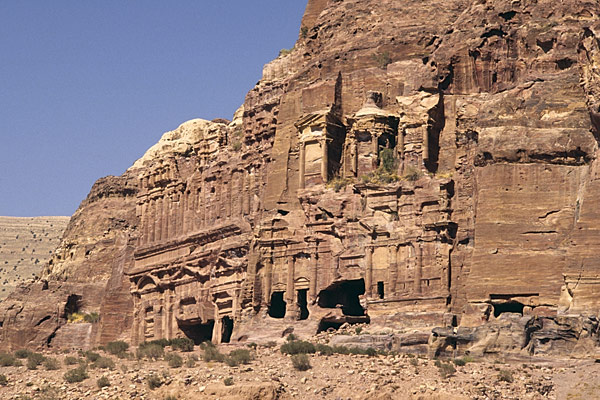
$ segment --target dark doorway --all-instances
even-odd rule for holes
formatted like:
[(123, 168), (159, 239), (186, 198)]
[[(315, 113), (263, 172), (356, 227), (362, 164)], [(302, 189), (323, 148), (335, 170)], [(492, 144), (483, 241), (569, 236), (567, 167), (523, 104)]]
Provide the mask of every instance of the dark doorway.
[(67, 317), (71, 314), (78, 312), (80, 308), (81, 304), (82, 296), (74, 294), (68, 296), (67, 301), (64, 308), (64, 317)]
[(517, 302), (508, 302), (506, 303), (501, 303), (493, 304), (494, 312), (494, 317), (498, 317), (504, 313), (515, 313), (523, 315), (524, 304)]
[(270, 305), (268, 311), (268, 315), (273, 318), (284, 318), (286, 313), (286, 307), (287, 305), (285, 301), (283, 300), (284, 292), (273, 292), (271, 296), (271, 300)]
[(309, 312), (307, 306), (307, 297), (308, 289), (300, 289), (302, 290), (298, 290), (297, 299), (298, 304), (299, 308), (299, 320), (304, 320), (308, 318), (309, 314)]
[(385, 296), (384, 289), (384, 282), (380, 281), (378, 282), (377, 283), (377, 291), (379, 299), (384, 299), (384, 294)]
[(233, 320), (228, 316), (226, 316), (222, 318), (222, 330), (221, 343), (228, 343), (230, 342), (233, 331), (234, 324)]
[(344, 315), (353, 316), (364, 316), (364, 308), (360, 305), (359, 296), (365, 293), (365, 286), (363, 278), (358, 280), (353, 280), (337, 282), (331, 285), (326, 289), (322, 290), (319, 294), (318, 305), (323, 308), (341, 308)]
[(206, 323), (202, 323), (185, 325), (179, 325), (179, 327), (185, 335), (185, 336), (194, 341), (194, 345), (198, 345), (204, 342), (210, 342), (212, 339), (214, 324), (214, 320), (210, 320)]

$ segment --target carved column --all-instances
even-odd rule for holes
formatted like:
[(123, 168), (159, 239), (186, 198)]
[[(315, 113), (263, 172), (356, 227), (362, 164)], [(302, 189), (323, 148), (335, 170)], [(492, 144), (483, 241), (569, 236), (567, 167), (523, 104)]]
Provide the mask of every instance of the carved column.
[(155, 231), (156, 240), (159, 241), (163, 239), (162, 235), (163, 215), (163, 199), (164, 198), (160, 197), (156, 200), (156, 233)]
[(296, 317), (296, 306), (294, 278), (295, 272), (295, 256), (292, 255), (288, 257), (287, 283), (286, 288), (286, 299), (287, 303), (286, 308), (286, 315), (293, 319), (297, 318)]
[(392, 296), (396, 296), (396, 292), (398, 269), (398, 259), (397, 255), (398, 249), (397, 245), (393, 245), (388, 248), (389, 254), (389, 275), (390, 279), (389, 286), (389, 292)]
[(416, 294), (420, 294), (421, 292), (422, 266), (423, 268), (423, 243), (418, 241), (418, 246), (416, 252), (417, 260), (415, 270), (415, 289), (414, 289)]
[(310, 260), (310, 270), (311, 274), (310, 287), (310, 292), (309, 296), (312, 303), (316, 301), (317, 296), (318, 280), (318, 259), (317, 261), (318, 253), (318, 242), (315, 242), (313, 248)]
[(301, 141), (300, 145), (299, 164), (299, 189), (304, 189), (305, 187), (305, 161), (306, 157), (305, 152), (305, 143)]
[(374, 247), (366, 247), (366, 264), (365, 283), (366, 295), (368, 298), (372, 297), (372, 289), (373, 267), (372, 262)]
[(151, 200), (150, 201), (150, 207), (148, 219), (149, 223), (150, 235), (150, 242), (154, 242), (155, 240), (155, 221), (156, 217), (155, 212), (155, 200), (153, 199)]
[(263, 300), (265, 305), (270, 304), (271, 297), (272, 275), (272, 261), (270, 255), (266, 255), (263, 260), (264, 266), (264, 281), (263, 296)]
[(133, 308), (134, 312), (132, 324), (132, 346), (136, 346), (140, 343), (139, 330), (139, 321), (141, 321), (140, 301), (138, 296), (134, 294), (133, 299)]
[[(322, 159), (321, 172), (322, 178), (324, 183), (327, 183), (328, 179), (328, 147), (327, 140), (326, 138), (321, 141), (322, 153)], [(326, 134), (326, 132), (323, 133)]]
[(142, 222), (143, 226), (142, 241), (143, 244), (147, 244), (149, 241), (149, 217), (148, 219), (149, 211), (148, 213), (149, 205), (145, 200), (142, 206)]
[(161, 235), (163, 239), (164, 240), (169, 238), (169, 222), (170, 218), (169, 211), (169, 195), (165, 193), (164, 197), (163, 198), (163, 202), (162, 229), (162, 233)]

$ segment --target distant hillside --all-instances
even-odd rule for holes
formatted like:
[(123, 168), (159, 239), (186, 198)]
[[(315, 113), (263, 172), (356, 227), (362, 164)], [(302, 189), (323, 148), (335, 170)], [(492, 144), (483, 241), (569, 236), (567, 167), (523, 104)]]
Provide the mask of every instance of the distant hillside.
[(18, 284), (31, 278), (39, 273), (59, 243), (63, 233), (71, 217), (52, 217), (0, 217), (0, 299), (5, 298)]

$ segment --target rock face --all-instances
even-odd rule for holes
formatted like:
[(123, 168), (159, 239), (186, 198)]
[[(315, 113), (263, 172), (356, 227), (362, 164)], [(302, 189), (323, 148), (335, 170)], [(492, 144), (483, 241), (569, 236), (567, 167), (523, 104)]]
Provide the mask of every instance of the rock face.
[(19, 285), (27, 282), (40, 273), (43, 267), (59, 244), (70, 217), (54, 216), (47, 217), (0, 217), (0, 278), (2, 282), (2, 289), (0, 293), (0, 299), (4, 298)]
[[(594, 345), (598, 339), (599, 246), (600, 210), (593, 201), (600, 190), (597, 161), (600, 114), (598, 2), (564, 1), (421, 1), (309, 0), (295, 49), (265, 66), (262, 80), (251, 90), (232, 122), (193, 120), (168, 133), (121, 177), (100, 179), (72, 219), (61, 246), (39, 282), (13, 294), (2, 306), (2, 346), (49, 344), (74, 328), (65, 322), (69, 310), (98, 311), (101, 321), (85, 330), (90, 344), (121, 338), (137, 343), (147, 340), (188, 336), (197, 342), (257, 339), (286, 330), (307, 334), (356, 322), (420, 331), (440, 327), (430, 340), (432, 348), (495, 349), (522, 351), (572, 351), (583, 337)], [(493, 346), (482, 344), (487, 332), (509, 331), (513, 337)], [(31, 299), (45, 290), (54, 302), (41, 308)], [(423, 346), (423, 335), (409, 333), (410, 341)]]

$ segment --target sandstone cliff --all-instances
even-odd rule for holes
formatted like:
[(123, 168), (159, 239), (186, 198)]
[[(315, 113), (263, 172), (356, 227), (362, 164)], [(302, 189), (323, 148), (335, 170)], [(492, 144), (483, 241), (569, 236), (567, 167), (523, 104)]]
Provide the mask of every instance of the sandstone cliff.
[[(597, 1), (485, 1), (309, 0), (295, 49), (265, 66), (262, 80), (251, 90), (232, 122), (193, 120), (168, 133), (121, 177), (100, 180), (71, 220), (64, 239), (40, 282), (19, 290), (2, 304), (0, 336), (4, 347), (71, 345), (73, 336), (90, 345), (122, 337), (133, 342), (186, 335), (196, 341), (260, 340), (290, 329), (305, 335), (351, 323), (365, 322), (392, 329), (406, 346), (428, 346), (437, 353), (453, 347), (481, 353), (495, 351), (564, 352), (598, 343), (598, 209), (593, 200), (599, 190), (597, 161), (600, 116)], [(69, 312), (99, 312), (98, 324), (66, 324)]]
[(58, 245), (70, 218), (52, 216), (50, 217), (0, 217), (0, 278), (2, 282), (2, 289), (0, 293), (0, 298), (4, 298), (20, 284), (28, 282), (38, 275)]

